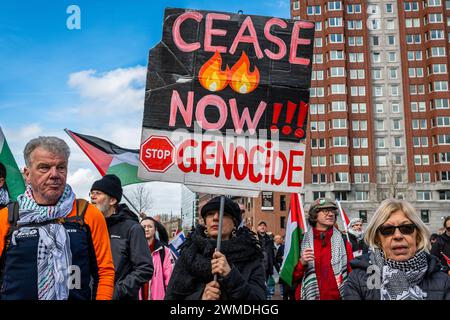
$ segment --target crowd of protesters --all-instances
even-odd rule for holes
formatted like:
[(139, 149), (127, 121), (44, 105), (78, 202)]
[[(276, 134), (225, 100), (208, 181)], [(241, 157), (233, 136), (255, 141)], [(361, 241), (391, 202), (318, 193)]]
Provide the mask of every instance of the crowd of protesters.
[[(382, 202), (364, 230), (363, 221), (357, 217), (351, 220), (346, 234), (337, 228), (338, 207), (334, 201), (326, 198), (317, 199), (310, 206), (307, 218), (308, 230), (299, 241), (300, 257), (294, 269), (291, 284), (278, 277), (283, 263), (286, 248), (281, 235), (271, 236), (267, 223), (260, 220), (254, 232), (242, 223), (243, 209), (228, 197), (214, 197), (201, 208), (202, 223), (193, 228), (177, 253), (170, 249), (168, 233), (160, 222), (149, 216), (141, 219), (121, 202), (123, 191), (121, 181), (117, 176), (108, 174), (93, 183), (90, 192), (90, 203), (83, 199), (78, 199), (67, 181), (70, 149), (64, 141), (55, 137), (39, 137), (28, 142), (24, 150), (26, 191), (15, 199), (10, 199), (6, 182), (7, 170), (0, 162), (0, 299), (5, 300), (164, 300), (264, 300), (273, 298), (277, 281), (283, 300), (450, 300), (450, 216), (443, 221), (444, 233), (432, 235), (408, 201), (391, 199)], [(219, 227), (221, 200), (224, 210), (222, 225)], [(220, 249), (216, 247), (220, 237)]]

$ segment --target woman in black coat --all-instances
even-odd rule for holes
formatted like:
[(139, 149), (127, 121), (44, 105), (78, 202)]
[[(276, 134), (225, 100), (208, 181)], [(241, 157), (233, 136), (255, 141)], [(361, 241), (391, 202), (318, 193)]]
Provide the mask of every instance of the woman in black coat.
[[(242, 220), (241, 211), (238, 205), (229, 198), (225, 197), (221, 250), (215, 251), (218, 233), (220, 197), (214, 197), (200, 211), (206, 226), (199, 225), (193, 230), (182, 246), (181, 254), (175, 265), (166, 293), (165, 300), (260, 300), (265, 299), (265, 279), (262, 261), (262, 251), (255, 234), (246, 227), (237, 228)], [(216, 273), (218, 281), (213, 281)]]
[(383, 201), (371, 221), (366, 232), (365, 239), (371, 249), (368, 254), (362, 255), (351, 262), (352, 270), (344, 286), (343, 298), (347, 300), (450, 300), (450, 276), (440, 271), (439, 260), (428, 253), (430, 247), (428, 230), (416, 213), (413, 207), (406, 201), (392, 199)]

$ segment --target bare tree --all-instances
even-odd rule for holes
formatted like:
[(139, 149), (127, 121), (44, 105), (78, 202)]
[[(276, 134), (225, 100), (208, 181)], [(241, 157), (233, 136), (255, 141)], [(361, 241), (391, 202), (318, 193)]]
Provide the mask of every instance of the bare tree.
[(386, 182), (383, 184), (385, 188), (379, 189), (379, 193), (378, 196), (380, 201), (385, 200), (385, 198), (397, 198), (400, 191), (404, 191), (403, 188), (398, 180), (397, 175), (404, 173), (404, 167), (400, 165), (395, 164), (392, 157), (387, 157), (387, 170), (385, 171), (386, 177)]
[(132, 204), (138, 211), (140, 217), (143, 218), (147, 216), (146, 213), (151, 210), (153, 202), (151, 194), (151, 190), (146, 187), (145, 184), (137, 184), (132, 186), (127, 189), (127, 193), (126, 195), (129, 200)]

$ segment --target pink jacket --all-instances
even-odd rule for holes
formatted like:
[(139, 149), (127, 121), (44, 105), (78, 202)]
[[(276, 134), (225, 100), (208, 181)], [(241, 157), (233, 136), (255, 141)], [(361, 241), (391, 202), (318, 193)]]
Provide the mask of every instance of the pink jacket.
[[(153, 251), (152, 256), (153, 260), (153, 264), (154, 270), (152, 279), (149, 282), (149, 295), (148, 293), (149, 300), (164, 300), (165, 294), (165, 288), (167, 288), (172, 273), (174, 262), (170, 248), (164, 246), (160, 246), (160, 247)], [(165, 255), (163, 264), (161, 262), (161, 256), (160, 254), (161, 250), (165, 250)], [(140, 291), (140, 299), (144, 298), (143, 297)]]

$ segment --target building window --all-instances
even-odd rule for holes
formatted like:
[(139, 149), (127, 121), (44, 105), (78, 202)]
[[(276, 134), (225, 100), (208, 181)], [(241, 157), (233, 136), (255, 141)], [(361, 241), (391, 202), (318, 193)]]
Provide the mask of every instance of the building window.
[(331, 11), (335, 11), (342, 10), (342, 5), (341, 1), (329, 1), (328, 4), (328, 10)]
[(274, 210), (274, 205), (273, 192), (266, 191), (262, 191), (264, 192), (261, 192), (261, 210), (267, 210), (271, 211)]
[(388, 35), (387, 38), (388, 41), (387, 42), (388, 45), (395, 45), (395, 36), (393, 35)]
[(325, 191), (314, 191), (313, 194), (313, 201), (315, 201), (317, 199), (321, 198), (325, 198), (325, 193), (326, 195)]
[(443, 200), (442, 201), (446, 200), (450, 200), (450, 190), (443, 190), (439, 191), (439, 200)]
[(286, 209), (286, 196), (284, 195), (280, 195), (280, 209), (281, 211), (285, 211)]
[(335, 200), (338, 201), (347, 201), (348, 199), (348, 193), (346, 192), (334, 192), (335, 194)]
[(368, 196), (368, 192), (364, 191), (356, 191), (355, 194), (355, 200), (358, 201), (368, 201), (369, 197)]
[(338, 172), (336, 173), (335, 174), (335, 182), (338, 183), (348, 183), (348, 173), (346, 172)]
[(359, 217), (362, 221), (363, 223), (367, 223), (367, 210), (359, 210)]
[(417, 201), (431, 201), (431, 191), (417, 191)]
[(281, 229), (285, 229), (286, 227), (286, 218), (285, 216), (281, 216), (280, 219), (280, 227)]
[(312, 183), (315, 184), (326, 184), (326, 174), (312, 174)]
[(425, 223), (429, 223), (430, 214), (429, 210), (421, 210), (421, 220)]
[(300, 5), (299, 1), (294, 1), (293, 4), (293, 10), (298, 10), (300, 9)]

